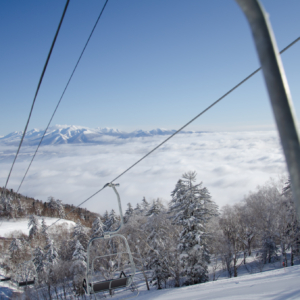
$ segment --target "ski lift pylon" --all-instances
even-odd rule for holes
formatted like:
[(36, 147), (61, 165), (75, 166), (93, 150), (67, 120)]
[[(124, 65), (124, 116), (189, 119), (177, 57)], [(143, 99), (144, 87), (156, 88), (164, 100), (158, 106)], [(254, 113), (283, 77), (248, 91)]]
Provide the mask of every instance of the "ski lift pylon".
[[(112, 187), (117, 197), (120, 216), (120, 223), (119, 227), (115, 230), (106, 232), (101, 236), (92, 238), (89, 242), (87, 248), (87, 266), (86, 277), (83, 282), (83, 287), (87, 295), (88, 294), (94, 294), (102, 292), (108, 292), (112, 295), (113, 290), (121, 288), (127, 288), (134, 284), (134, 278), (136, 270), (132, 255), (126, 238), (122, 235), (118, 233), (124, 225), (124, 221), (121, 204), (120, 197), (116, 189), (119, 184), (108, 183), (104, 186)], [(92, 280), (92, 276), (94, 275), (94, 269), (95, 261), (100, 261), (104, 259), (110, 259), (111, 256), (119, 256), (124, 254), (128, 255), (129, 260), (130, 274), (126, 276), (124, 270), (121, 270), (119, 278), (114, 277), (107, 280)], [(118, 252), (112, 254), (96, 256), (91, 260), (91, 247), (94, 241), (99, 240), (104, 240), (109, 241), (116, 237), (122, 240), (125, 246), (126, 251)]]

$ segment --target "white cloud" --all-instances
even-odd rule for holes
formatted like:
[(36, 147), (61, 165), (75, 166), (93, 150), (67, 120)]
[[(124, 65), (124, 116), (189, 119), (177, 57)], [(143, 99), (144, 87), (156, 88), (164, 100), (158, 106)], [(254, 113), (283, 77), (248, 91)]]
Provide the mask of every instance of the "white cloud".
[[(198, 180), (203, 182), (219, 206), (229, 203), (234, 203), (242, 199), (244, 195), (269, 179), (286, 173), (285, 163), (276, 131), (256, 131), (254, 132), (220, 132), (183, 134), (175, 137), (123, 176), (117, 181), (121, 184), (119, 188), (124, 211), (128, 202), (135, 205), (144, 196), (149, 200), (159, 197), (170, 201), (170, 194), (181, 175), (190, 170), (196, 170), (198, 174)], [(78, 204), (100, 189), (104, 184), (112, 180), (166, 138), (162, 136), (122, 139), (115, 139), (110, 143), (99, 145), (79, 144), (47, 146), (41, 147), (37, 156), (20, 191), (23, 194), (44, 200), (50, 195), (60, 199), (67, 203)], [(117, 208), (113, 191), (107, 188), (86, 203), (86, 207), (93, 211), (102, 213), (106, 209)], [(35, 149), (31, 147), (24, 147), (11, 176), (9, 188), (17, 188), (28, 165), (30, 157)], [(0, 145), (0, 154), (1, 165), (0, 176), (0, 182), (3, 187), (11, 164), (12, 156), (8, 154), (16, 149)]]

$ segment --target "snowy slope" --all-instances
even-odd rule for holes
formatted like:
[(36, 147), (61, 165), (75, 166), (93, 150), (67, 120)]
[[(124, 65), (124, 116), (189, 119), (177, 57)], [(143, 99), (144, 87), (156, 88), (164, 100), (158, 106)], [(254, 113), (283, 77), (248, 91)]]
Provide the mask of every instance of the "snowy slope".
[(234, 278), (210, 282), (203, 284), (194, 285), (189, 287), (176, 288), (150, 292), (142, 291), (137, 299), (150, 300), (174, 300), (185, 299), (192, 300), (196, 299), (207, 300), (221, 299), (226, 300), (266, 300), (271, 299), (275, 300), (300, 299), (300, 286), (299, 282), (300, 274), (300, 266), (295, 266), (282, 269)]
[[(79, 126), (57, 125), (49, 128), (43, 140), (42, 145), (64, 144), (81, 143), (94, 143), (99, 144), (107, 142), (106, 137), (117, 138), (121, 138), (123, 139), (137, 137), (145, 137), (161, 135), (170, 135), (175, 132), (175, 130), (155, 129), (150, 131), (138, 130), (128, 133), (117, 129), (107, 128), (98, 128), (92, 129), (84, 127)], [(30, 146), (34, 145), (38, 145), (43, 134), (44, 130), (33, 129), (27, 132), (25, 136), (23, 144)], [(17, 131), (0, 138), (0, 142), (9, 145), (17, 145), (20, 141), (22, 135), (22, 131)], [(182, 133), (192, 133), (190, 131)]]
[[(11, 232), (16, 231), (20, 231), (25, 234), (27, 235), (29, 234), (28, 223), (28, 218), (24, 218), (20, 219), (14, 219), (16, 220), (10, 219), (12, 220), (2, 219), (0, 221), (0, 237), (4, 237), (8, 236)], [(74, 226), (75, 226), (75, 223), (71, 221), (62, 219), (57, 222), (56, 225), (59, 225), (64, 223), (68, 225), (69, 227)], [(49, 226), (59, 219), (58, 218), (54, 218), (44, 217), (46, 225)], [(42, 218), (43, 217), (38, 217), (38, 218), (41, 224)]]

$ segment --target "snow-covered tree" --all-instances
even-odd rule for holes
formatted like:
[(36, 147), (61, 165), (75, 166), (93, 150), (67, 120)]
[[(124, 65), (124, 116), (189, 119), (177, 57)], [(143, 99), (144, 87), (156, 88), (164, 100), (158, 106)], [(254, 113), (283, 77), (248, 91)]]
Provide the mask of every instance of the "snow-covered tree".
[(23, 205), (20, 200), (20, 198), (17, 198), (17, 206), (16, 204), (17, 211), (17, 215), (19, 216), (23, 216), (25, 212), (25, 209)]
[(103, 224), (106, 225), (108, 221), (109, 217), (109, 214), (107, 210), (106, 210), (104, 214), (102, 220), (103, 218)]
[(187, 284), (194, 284), (208, 281), (208, 264), (210, 261), (210, 257), (207, 244), (208, 240), (208, 234), (206, 231), (206, 224), (210, 218), (216, 214), (216, 208), (207, 189), (202, 187), (202, 183), (196, 185), (192, 184), (196, 181), (196, 172), (188, 172), (182, 175), (183, 178), (178, 181), (175, 188), (171, 194), (172, 198), (170, 205), (170, 212), (173, 216), (173, 223), (179, 225), (183, 226), (183, 230), (180, 235), (180, 241), (178, 247), (178, 249), (181, 255), (181, 261), (184, 271), (188, 278)]
[(142, 200), (142, 205), (144, 213), (148, 212), (150, 204), (148, 202), (144, 196)]
[(134, 214), (137, 215), (141, 215), (143, 211), (143, 210), (140, 204), (138, 202), (136, 206), (134, 209)]
[(44, 257), (45, 263), (48, 268), (58, 263), (58, 254), (53, 242), (53, 240), (48, 236), (46, 243), (46, 245), (44, 248), (45, 252), (45, 256)]
[(124, 222), (127, 223), (132, 215), (133, 215), (134, 210), (133, 209), (131, 203), (128, 203), (127, 206), (128, 206), (124, 216)]
[(74, 228), (73, 235), (72, 233), (72, 237), (75, 241), (78, 240), (79, 240), (82, 246), (83, 246), (86, 250), (89, 239), (89, 238), (87, 234), (86, 230), (82, 224), (81, 224), (80, 220), (78, 220)]
[(52, 217), (53, 216), (58, 216), (60, 218), (64, 218), (65, 216), (64, 206), (62, 205), (62, 201), (60, 200), (55, 200), (52, 196), (48, 198), (49, 203), (48, 204), (48, 208), (50, 209)]
[(158, 200), (153, 200), (152, 204), (146, 214), (146, 216), (150, 216), (159, 215), (164, 209), (163, 205), (160, 199), (156, 199)]
[(87, 255), (84, 249), (79, 240), (77, 240), (75, 246), (75, 248), (72, 258), (73, 261), (78, 260), (85, 262), (86, 262), (86, 255)]
[(40, 228), (40, 224), (38, 219), (35, 215), (31, 215), (29, 218), (28, 224), (28, 228), (30, 228), (29, 233), (29, 238), (31, 239), (35, 237), (39, 234)]
[(21, 240), (16, 238), (14, 239), (13, 239), (9, 247), (10, 256), (10, 260), (13, 265), (19, 264), (22, 259), (22, 254), (23, 248), (24, 248)]
[(102, 222), (100, 217), (96, 217), (92, 225), (92, 237), (99, 237), (103, 235), (105, 226), (104, 225)]
[(43, 250), (38, 246), (39, 247), (35, 248), (33, 255), (33, 260), (36, 270), (36, 271), (38, 274), (43, 272), (45, 269), (45, 261), (44, 263), (45, 256)]
[(113, 209), (112, 209), (109, 215), (107, 220), (104, 225), (105, 225), (106, 232), (107, 231), (111, 231), (115, 230), (117, 226), (115, 225), (117, 225), (119, 220), (118, 221), (118, 217)]
[(168, 256), (167, 253), (170, 249), (167, 248), (168, 242), (167, 238), (169, 234), (168, 229), (163, 221), (165, 217), (161, 215), (153, 215), (153, 217), (148, 220), (147, 229), (151, 230), (149, 235), (147, 238), (147, 242), (149, 247), (148, 256), (148, 262), (149, 266), (153, 272), (152, 274), (151, 283), (157, 287), (157, 289), (162, 289), (162, 282), (167, 283), (166, 282), (170, 275), (169, 267), (169, 263), (167, 259)]
[(85, 275), (87, 265), (86, 262), (86, 253), (84, 249), (79, 240), (77, 240), (76, 243), (74, 252), (72, 258), (72, 264), (70, 270), (73, 276), (73, 280), (77, 295), (82, 293), (82, 282)]

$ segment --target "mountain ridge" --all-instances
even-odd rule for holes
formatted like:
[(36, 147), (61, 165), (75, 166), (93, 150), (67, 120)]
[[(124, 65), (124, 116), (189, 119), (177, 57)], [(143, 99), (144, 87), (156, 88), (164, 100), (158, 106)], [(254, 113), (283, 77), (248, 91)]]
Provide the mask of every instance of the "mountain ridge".
[[(99, 127), (92, 129), (87, 127), (71, 125), (54, 125), (56, 126), (49, 127), (41, 145), (73, 144), (85, 144), (83, 143), (100, 144), (110, 142), (114, 139), (121, 139), (145, 137), (169, 135), (173, 134), (177, 130), (169, 130), (161, 128), (153, 129), (149, 131), (145, 130), (137, 130), (130, 132), (121, 131), (117, 129), (105, 127), (103, 128)], [(23, 143), (23, 145), (32, 146), (38, 145), (45, 130), (33, 129), (26, 133)], [(13, 145), (18, 144), (23, 133), (22, 131), (16, 131), (0, 138), (0, 142), (9, 145)], [(183, 131), (180, 133), (199, 133), (203, 133), (198, 131)]]

